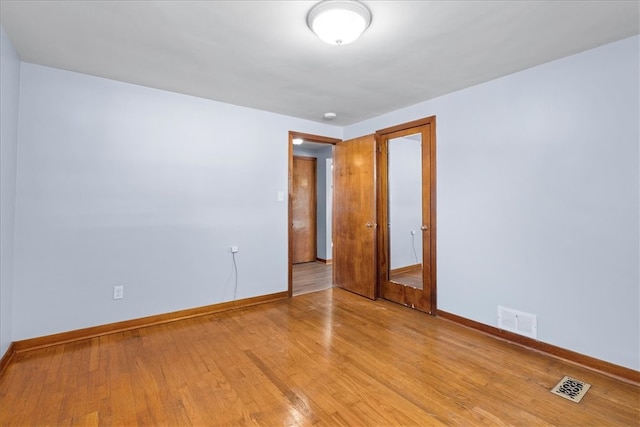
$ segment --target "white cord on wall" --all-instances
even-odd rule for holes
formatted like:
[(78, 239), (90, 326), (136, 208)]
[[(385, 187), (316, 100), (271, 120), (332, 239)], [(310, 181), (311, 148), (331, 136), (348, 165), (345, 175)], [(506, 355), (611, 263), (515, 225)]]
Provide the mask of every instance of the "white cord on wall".
[(238, 270), (235, 256), (235, 252), (232, 252), (232, 257), (234, 270), (235, 280), (234, 287), (233, 300), (236, 300), (238, 283)]
[(414, 255), (415, 260), (415, 264), (419, 264), (418, 260), (417, 253), (415, 246), (415, 231), (412, 230), (411, 233), (412, 247)]

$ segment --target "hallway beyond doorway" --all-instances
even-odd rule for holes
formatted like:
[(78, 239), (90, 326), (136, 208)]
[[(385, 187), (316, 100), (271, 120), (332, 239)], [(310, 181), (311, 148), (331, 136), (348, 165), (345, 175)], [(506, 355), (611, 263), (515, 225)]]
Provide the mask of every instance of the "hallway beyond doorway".
[(295, 296), (326, 289), (333, 287), (332, 280), (332, 265), (317, 261), (316, 262), (312, 262), (296, 264), (293, 265), (293, 296)]

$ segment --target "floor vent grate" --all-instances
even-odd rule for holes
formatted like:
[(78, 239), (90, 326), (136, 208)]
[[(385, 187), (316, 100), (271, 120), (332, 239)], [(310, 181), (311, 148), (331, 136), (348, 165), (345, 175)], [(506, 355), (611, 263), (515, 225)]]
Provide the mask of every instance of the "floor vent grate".
[(579, 403), (591, 386), (590, 384), (586, 383), (570, 377), (566, 376), (551, 390), (551, 392), (574, 402)]

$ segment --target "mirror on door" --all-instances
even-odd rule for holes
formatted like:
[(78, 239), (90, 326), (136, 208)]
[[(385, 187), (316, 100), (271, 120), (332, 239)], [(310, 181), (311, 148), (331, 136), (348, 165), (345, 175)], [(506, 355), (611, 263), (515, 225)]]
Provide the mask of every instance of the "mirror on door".
[(389, 252), (388, 275), (389, 281), (419, 289), (423, 289), (422, 256), (422, 175), (421, 132), (388, 140), (388, 224)]

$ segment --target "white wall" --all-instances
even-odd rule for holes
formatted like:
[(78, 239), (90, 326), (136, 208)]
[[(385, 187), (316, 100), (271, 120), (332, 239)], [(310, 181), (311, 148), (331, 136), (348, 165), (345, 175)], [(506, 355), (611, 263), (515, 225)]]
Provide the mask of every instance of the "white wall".
[[(341, 137), (341, 128), (134, 85), (23, 63), (20, 112), (19, 167), (17, 182), (14, 308), (14, 341), (64, 331), (227, 301), (233, 298), (231, 245), (238, 245), (238, 299), (287, 290), (287, 202), (277, 202), (277, 192), (287, 190), (288, 130)], [(112, 301), (113, 285), (124, 285), (124, 300)]]
[[(325, 236), (324, 245), (326, 253), (326, 257), (324, 259), (328, 260), (332, 259), (333, 252), (332, 229), (333, 217), (332, 219), (333, 209), (333, 158), (325, 158), (325, 184), (326, 204), (325, 227)], [(333, 149), (331, 149), (331, 156), (333, 156)]]
[(489, 325), (497, 325), (497, 305), (502, 305), (538, 315), (538, 340), (638, 370), (640, 363), (639, 192), (639, 40), (636, 36), (346, 127), (344, 139), (436, 114), (437, 132), (438, 308)]
[(326, 243), (331, 241), (331, 228), (326, 225), (331, 224), (332, 216), (331, 205), (332, 189), (327, 187), (327, 175), (333, 171), (327, 169), (327, 160), (332, 159), (334, 146), (330, 145), (320, 151), (316, 154), (318, 161), (317, 192), (317, 209), (318, 213), (317, 224), (317, 249), (318, 247), (317, 257), (326, 260), (332, 259), (331, 246)]
[(20, 83), (20, 60), (4, 28), (0, 26), (0, 94), (0, 157), (0, 357), (4, 355), (12, 340), (13, 267), (14, 261), (14, 232), (17, 156), (18, 126), (18, 118)]

